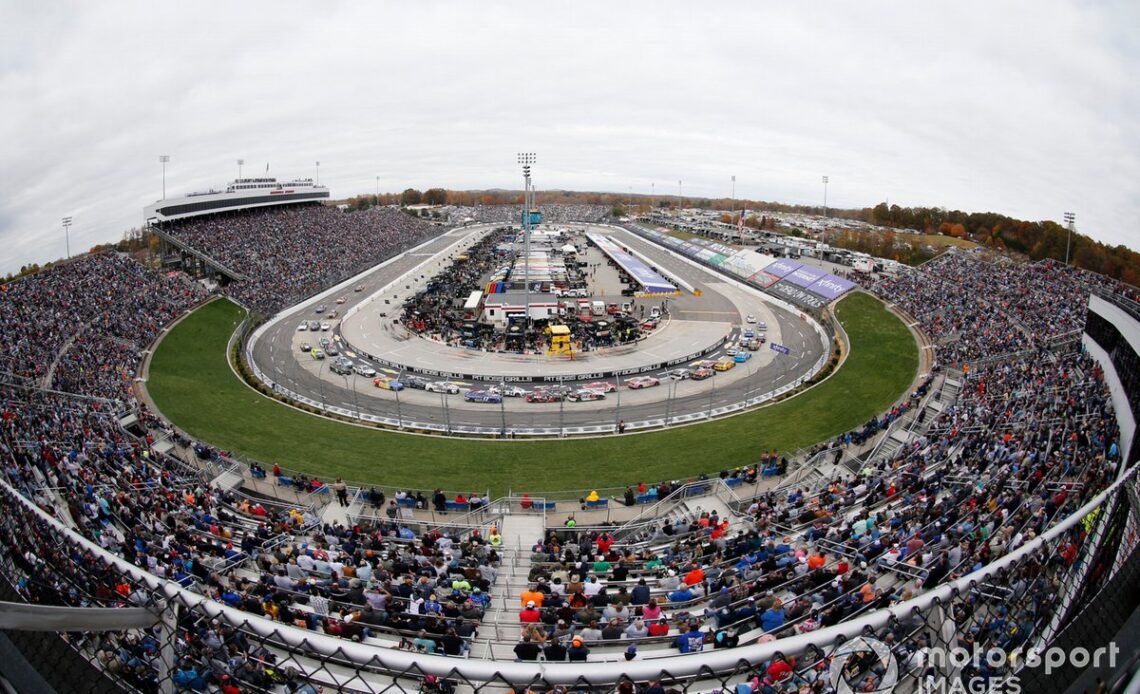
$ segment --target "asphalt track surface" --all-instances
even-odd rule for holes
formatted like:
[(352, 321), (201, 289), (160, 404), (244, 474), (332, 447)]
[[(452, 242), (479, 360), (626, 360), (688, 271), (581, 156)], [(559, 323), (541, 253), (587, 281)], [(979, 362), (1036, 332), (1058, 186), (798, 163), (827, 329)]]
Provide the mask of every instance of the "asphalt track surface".
[[(768, 324), (768, 342), (778, 342), (789, 348), (788, 356), (776, 355), (766, 343), (749, 361), (703, 381), (661, 379), (661, 385), (636, 391), (623, 386), (595, 402), (526, 403), (522, 398), (505, 398), (501, 404), (465, 402), (463, 392), (471, 388), (486, 388), (486, 384), (459, 382), (460, 393), (451, 395), (406, 389), (398, 393), (374, 387), (371, 379), (352, 374), (343, 377), (328, 370), (329, 359), (315, 360), (297, 348), (301, 340), (316, 344), (320, 335), (332, 337), (332, 332), (316, 334), (296, 331), (300, 322), (319, 319), (313, 308), (320, 304), (344, 313), (384, 290), (372, 303), (397, 316), (402, 301), (416, 289), (413, 281), (439, 267), (488, 226), (455, 229), (286, 311), (264, 331), (254, 346), (253, 359), (268, 378), (316, 401), (355, 412), (454, 428), (475, 427), (499, 429), (558, 428), (613, 426), (622, 421), (672, 420), (681, 415), (703, 413), (746, 400), (797, 380), (817, 362), (825, 350), (813, 328), (797, 315), (762, 301), (760, 291), (740, 289), (712, 271), (690, 265), (659, 246), (613, 226), (604, 229), (633, 250), (649, 258), (668, 277), (678, 277), (702, 291), (702, 298), (687, 295), (670, 300), (670, 314), (685, 319), (727, 321), (742, 327), (746, 311)], [(440, 371), (461, 371), (460, 364), (439, 364)], [(720, 349), (703, 358), (716, 359), (724, 355)], [(376, 368), (381, 373), (399, 376), (390, 369)], [(344, 296), (346, 302), (337, 306), (334, 299)], [(595, 361), (588, 369), (602, 370)]]

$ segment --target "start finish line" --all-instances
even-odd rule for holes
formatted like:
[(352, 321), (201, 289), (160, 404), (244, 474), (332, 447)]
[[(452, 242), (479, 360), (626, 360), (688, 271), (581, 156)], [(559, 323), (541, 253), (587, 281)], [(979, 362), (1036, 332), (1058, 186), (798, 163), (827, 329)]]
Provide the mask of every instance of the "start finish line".
[(626, 251), (610, 237), (594, 233), (588, 233), (587, 237), (637, 282), (642, 286), (645, 292), (652, 294), (677, 293), (679, 289), (631, 254)]

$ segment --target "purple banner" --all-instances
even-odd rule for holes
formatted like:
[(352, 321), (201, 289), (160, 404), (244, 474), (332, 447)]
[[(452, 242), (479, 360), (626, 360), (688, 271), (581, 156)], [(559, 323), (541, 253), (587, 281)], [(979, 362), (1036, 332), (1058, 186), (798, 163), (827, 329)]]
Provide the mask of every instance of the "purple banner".
[(804, 265), (785, 276), (784, 280), (801, 287), (806, 288), (813, 284), (827, 275), (828, 273), (821, 269)]
[(778, 278), (782, 278), (799, 268), (803, 265), (800, 263), (785, 259), (779, 259), (764, 268), (763, 272)]
[(845, 293), (854, 287), (854, 283), (842, 278), (832, 275), (827, 275), (810, 286), (807, 287), (807, 290), (823, 297), (830, 299), (834, 299)]

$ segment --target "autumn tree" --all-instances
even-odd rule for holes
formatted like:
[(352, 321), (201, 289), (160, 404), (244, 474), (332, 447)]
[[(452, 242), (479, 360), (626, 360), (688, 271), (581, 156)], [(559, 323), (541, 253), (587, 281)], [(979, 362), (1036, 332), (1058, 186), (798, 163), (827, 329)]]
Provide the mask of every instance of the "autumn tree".
[(404, 190), (400, 198), (400, 202), (403, 206), (420, 204), (422, 199), (422, 195), (420, 191), (409, 187), (408, 189)]

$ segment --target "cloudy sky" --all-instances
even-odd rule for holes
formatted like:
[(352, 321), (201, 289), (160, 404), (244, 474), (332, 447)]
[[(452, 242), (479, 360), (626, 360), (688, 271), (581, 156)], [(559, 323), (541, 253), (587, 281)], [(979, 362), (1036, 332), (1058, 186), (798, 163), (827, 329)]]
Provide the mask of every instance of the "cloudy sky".
[(1028, 219), (1057, 219), (1071, 209), (1082, 231), (1107, 242), (1140, 246), (1134, 220), (1140, 212), (1140, 40), (1140, 7), (1134, 0), (922, 3), (663, 2), (250, 2), (35, 2), (0, 0), (0, 272), (65, 254), (60, 217), (73, 215), (72, 250), (118, 239), (162, 193), (160, 154), (171, 155), (166, 178), (168, 196), (218, 186), (236, 175), (236, 158), (246, 159), (245, 174), (313, 175), (316, 161), (335, 198), (373, 191), (419, 187), (520, 187), (516, 151), (537, 151), (536, 185), (546, 188), (675, 193), (680, 179), (686, 195), (726, 196), (736, 174), (737, 196), (808, 204), (822, 201), (821, 174), (829, 175), (828, 204), (841, 208), (891, 203), (996, 211)]

